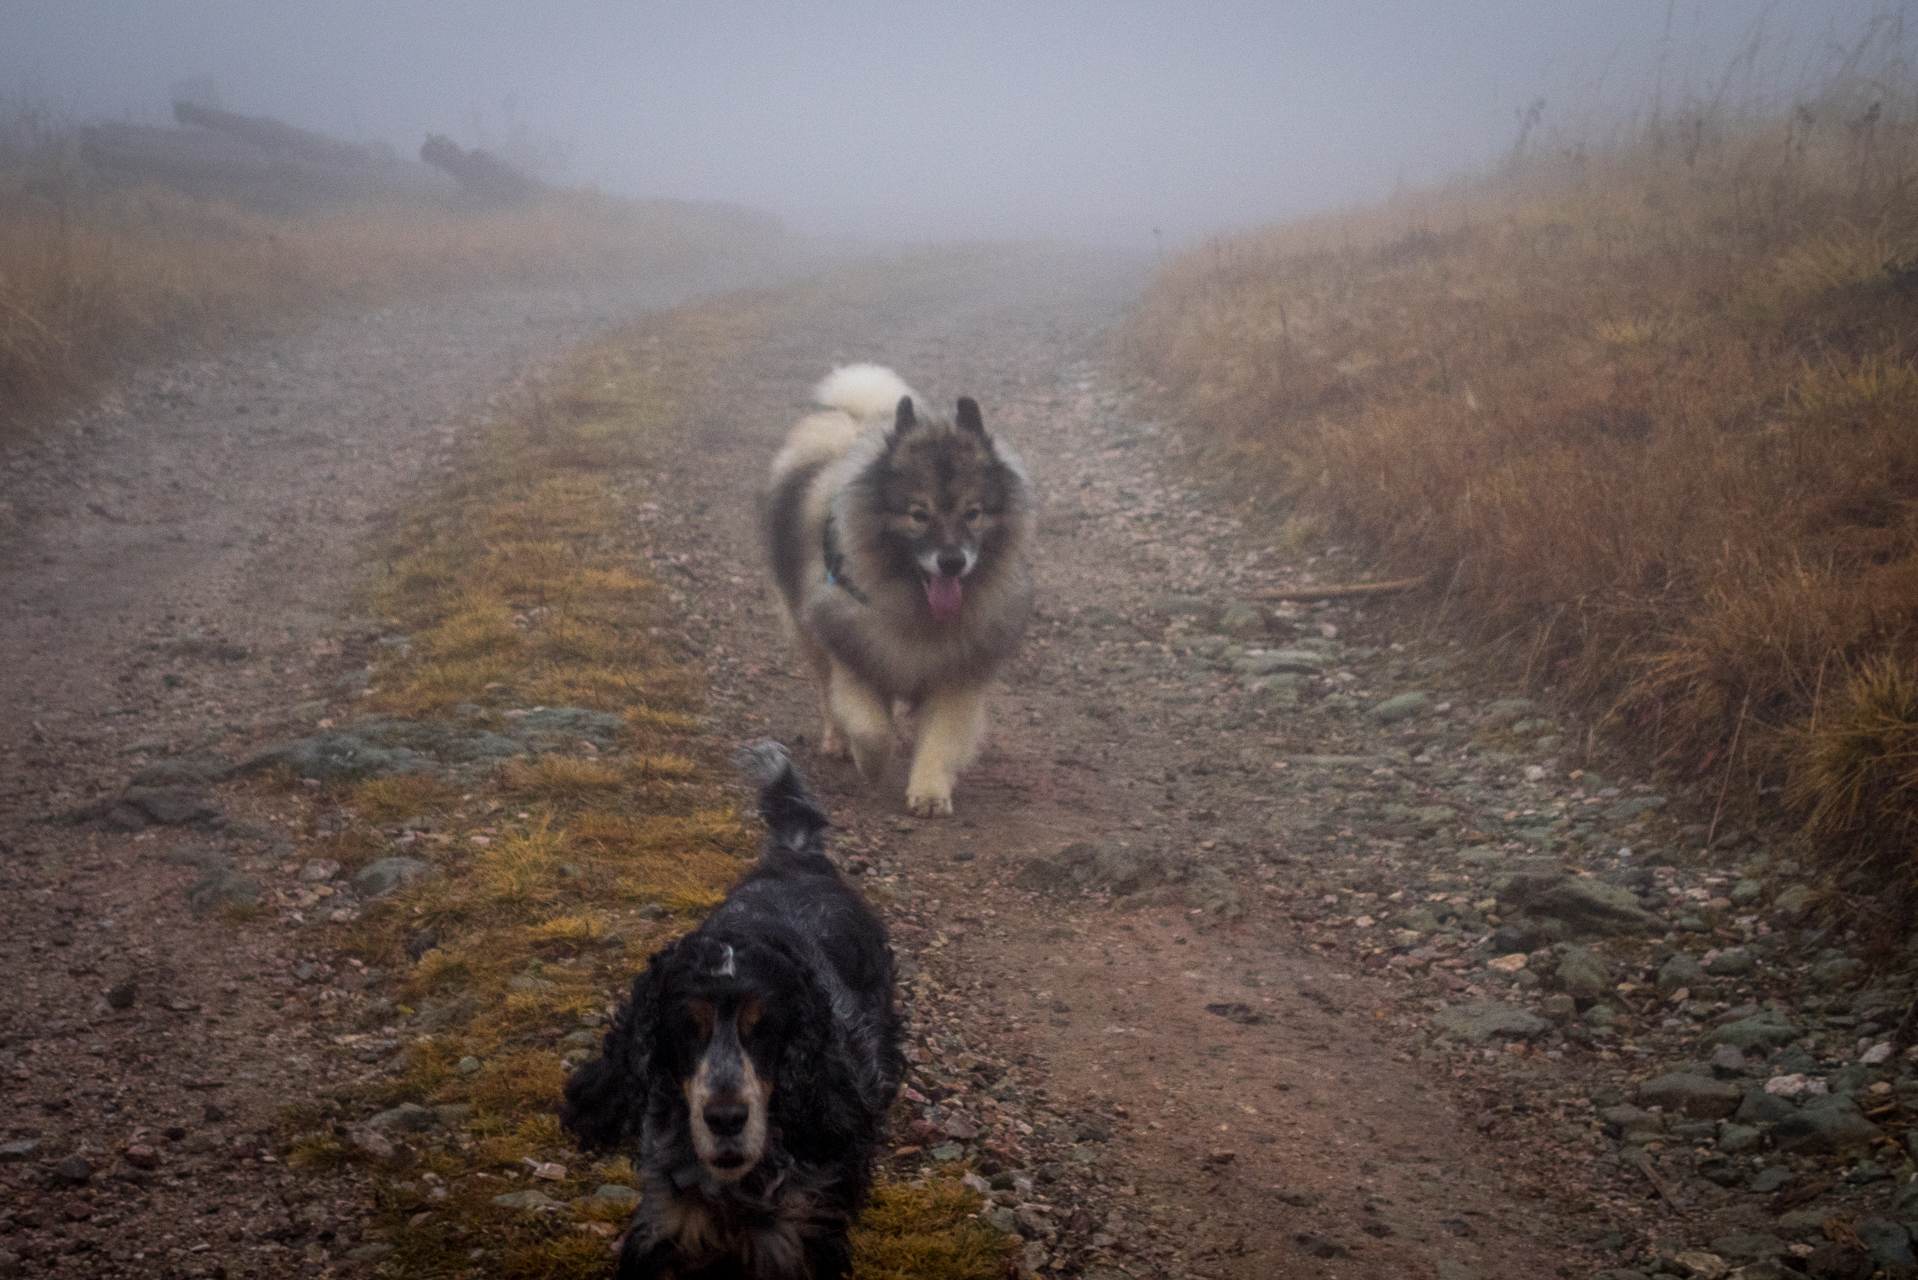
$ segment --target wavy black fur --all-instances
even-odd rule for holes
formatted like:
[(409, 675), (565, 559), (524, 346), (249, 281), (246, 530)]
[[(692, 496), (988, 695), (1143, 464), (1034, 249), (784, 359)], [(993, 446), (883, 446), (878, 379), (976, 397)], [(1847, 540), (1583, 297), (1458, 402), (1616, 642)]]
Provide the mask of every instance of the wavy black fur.
[[(621, 1280), (655, 1277), (694, 1280), (826, 1280), (846, 1275), (851, 1258), (846, 1232), (870, 1190), (872, 1158), (885, 1135), (885, 1118), (903, 1077), (892, 959), (884, 924), (825, 856), (826, 814), (782, 748), (766, 741), (742, 752), (741, 764), (761, 782), (760, 812), (770, 830), (757, 864), (699, 929), (655, 955), (604, 1039), (601, 1057), (578, 1068), (567, 1081), (561, 1120), (587, 1150), (635, 1151), (643, 1182), (641, 1205), (625, 1236), (617, 1273)], [(744, 1045), (762, 1079), (772, 1080), (765, 1152), (743, 1177), (728, 1181), (702, 1162), (693, 1143), (686, 1088), (704, 1050), (703, 1034), (688, 1012), (691, 1001), (735, 1002), (748, 997), (765, 1010)]]

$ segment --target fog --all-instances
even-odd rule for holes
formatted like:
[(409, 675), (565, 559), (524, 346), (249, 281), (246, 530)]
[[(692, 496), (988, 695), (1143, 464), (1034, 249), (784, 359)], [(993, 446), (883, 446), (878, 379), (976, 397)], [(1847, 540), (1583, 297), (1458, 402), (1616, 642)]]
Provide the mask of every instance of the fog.
[(841, 4), (563, 0), (537, 5), (486, 0), (0, 0), (0, 92), (69, 116), (167, 124), (176, 85), (211, 82), (223, 107), (414, 154), (429, 131), (516, 155), (560, 180), (625, 194), (736, 202), (772, 211), (796, 229), (882, 240), (1042, 237), (1144, 247), (1351, 203), (1491, 164), (1511, 150), (1526, 108), (1543, 98), (1540, 137), (1588, 135), (1640, 108), (1759, 79), (1786, 88), (1833, 48), (1855, 42), (1886, 4), (1795, 0), (1500, 0), (1494, 3), (1172, 3), (1108, 0), (1097, 3)]

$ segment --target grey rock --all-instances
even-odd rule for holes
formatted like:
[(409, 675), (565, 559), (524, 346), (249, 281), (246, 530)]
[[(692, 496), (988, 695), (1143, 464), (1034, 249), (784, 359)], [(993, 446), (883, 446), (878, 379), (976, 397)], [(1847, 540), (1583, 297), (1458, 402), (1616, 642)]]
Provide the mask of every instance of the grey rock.
[(203, 916), (226, 905), (252, 906), (257, 904), (261, 895), (261, 887), (256, 881), (229, 869), (220, 868), (207, 870), (186, 892), (188, 903), (195, 916)]
[(1713, 1238), (1709, 1244), (1710, 1251), (1736, 1264), (1757, 1261), (1786, 1254), (1789, 1248), (1785, 1242), (1769, 1234), (1734, 1234)]
[(536, 1189), (507, 1193), (493, 1197), (492, 1203), (502, 1207), (526, 1210), (534, 1210), (559, 1207), (559, 1202)]
[(1749, 1054), (1755, 1050), (1768, 1050), (1785, 1044), (1799, 1037), (1800, 1032), (1793, 1024), (1781, 1020), (1769, 1013), (1760, 1014), (1711, 1029), (1703, 1036), (1702, 1045), (1730, 1044)]
[(1767, 1093), (1761, 1084), (1747, 1089), (1733, 1119), (1741, 1124), (1754, 1125), (1775, 1123), (1787, 1119), (1796, 1114), (1797, 1110), (1793, 1103), (1781, 1096)]
[(1743, 947), (1719, 952), (1705, 967), (1705, 971), (1713, 976), (1734, 978), (1746, 976), (1756, 970), (1758, 963), (1757, 957)]
[(1250, 639), (1262, 636), (1267, 632), (1267, 619), (1264, 611), (1255, 605), (1241, 601), (1235, 601), (1228, 604), (1220, 613), (1217, 625), (1221, 634), (1237, 639)]
[(304, 864), (300, 872), (300, 881), (307, 883), (322, 883), (335, 877), (341, 872), (341, 864), (331, 859), (312, 859)]
[(1867, 968), (1863, 960), (1851, 956), (1836, 956), (1813, 965), (1808, 975), (1809, 980), (1816, 986), (1828, 988), (1846, 985), (1863, 977)]
[(89, 1181), (92, 1175), (92, 1165), (83, 1157), (77, 1154), (65, 1157), (54, 1165), (51, 1172), (55, 1180), (65, 1185), (80, 1185)]
[(1484, 714), (1487, 721), (1495, 723), (1501, 723), (1513, 721), (1538, 710), (1537, 704), (1528, 698), (1511, 698), (1498, 700), (1489, 704)]
[(1747, 1068), (1748, 1062), (1745, 1055), (1737, 1046), (1729, 1044), (1720, 1044), (1715, 1047), (1708, 1063), (1715, 1073), (1727, 1076), (1742, 1074)]
[(223, 780), (232, 774), (232, 765), (217, 756), (201, 754), (168, 758), (156, 761), (135, 772), (129, 780), (134, 786), (151, 787), (206, 785)]
[(1668, 802), (1664, 796), (1643, 796), (1624, 799), (1613, 805), (1606, 812), (1606, 819), (1618, 822), (1629, 821), (1643, 814), (1664, 808)]
[(1853, 1224), (1853, 1229), (1866, 1247), (1873, 1261), (1878, 1267), (1888, 1269), (1895, 1275), (1908, 1273), (1909, 1269), (1918, 1265), (1918, 1257), (1914, 1256), (1910, 1236), (1906, 1227), (1882, 1217), (1872, 1216), (1860, 1220)]
[(450, 1128), (458, 1128), (464, 1126), (471, 1116), (472, 1104), (462, 1103), (435, 1104), (431, 1109), (438, 1124)]
[(640, 1193), (631, 1187), (619, 1184), (605, 1184), (598, 1187), (592, 1194), (592, 1198), (607, 1203), (628, 1206), (636, 1206), (641, 1198)]
[(1326, 665), (1323, 655), (1295, 649), (1281, 649), (1248, 653), (1234, 660), (1232, 665), (1235, 671), (1248, 676), (1261, 677), (1288, 675), (1296, 676), (1316, 674)]
[(1918, 1222), (1918, 1180), (1902, 1185), (1893, 1196), (1889, 1212), (1893, 1218), (1907, 1223)]
[(1718, 1149), (1731, 1155), (1743, 1155), (1756, 1151), (1760, 1145), (1761, 1131), (1754, 1127), (1727, 1121), (1720, 1129), (1717, 1141)]
[(21, 1162), (33, 1159), (40, 1149), (40, 1141), (32, 1139), (21, 1139), (0, 1144), (0, 1164)]
[(1753, 879), (1740, 879), (1727, 895), (1735, 907), (1743, 908), (1755, 905), (1763, 897), (1763, 886), (1760, 881)]
[(1612, 989), (1610, 968), (1603, 958), (1587, 948), (1567, 945), (1560, 952), (1555, 979), (1560, 989), (1577, 999), (1598, 999)]
[(1695, 958), (1687, 953), (1680, 952), (1671, 956), (1661, 967), (1657, 976), (1656, 984), (1660, 994), (1669, 994), (1677, 989), (1698, 986), (1706, 981), (1707, 975)]
[(1373, 706), (1369, 714), (1372, 719), (1383, 724), (1394, 723), (1421, 714), (1433, 704), (1429, 694), (1421, 691), (1412, 691), (1393, 696)]
[(1681, 1114), (1694, 1119), (1718, 1119), (1732, 1115), (1740, 1106), (1742, 1091), (1736, 1083), (1690, 1073), (1672, 1073), (1648, 1079), (1639, 1085), (1638, 1096), (1641, 1107), (1659, 1106), (1669, 1113)]
[(1640, 907), (1635, 897), (1628, 889), (1603, 883), (1595, 879), (1563, 880), (1533, 897), (1522, 906), (1526, 916), (1559, 919), (1575, 932), (1583, 934), (1662, 934), (1666, 927), (1659, 918)]
[(439, 1120), (433, 1109), (414, 1103), (404, 1103), (399, 1106), (376, 1114), (366, 1122), (367, 1127), (376, 1131), (423, 1132), (435, 1127)]
[(1778, 1122), (1770, 1134), (1775, 1148), (1794, 1154), (1848, 1156), (1868, 1152), (1881, 1136), (1878, 1128), (1863, 1116), (1849, 1098), (1840, 1096), (1812, 1100), (1822, 1105), (1810, 1105)]
[(476, 1057), (468, 1055), (462, 1057), (457, 1064), (457, 1068), (463, 1076), (475, 1074), (482, 1069), (482, 1062)]
[(403, 857), (391, 857), (378, 860), (361, 869), (354, 877), (354, 888), (363, 898), (374, 898), (439, 873), (432, 864), (421, 860)]
[[(1789, 1170), (1775, 1166), (1761, 1171), (1753, 1177), (1748, 1189), (1755, 1194), (1767, 1195), (1777, 1191), (1793, 1181), (1795, 1177)], [(1820, 1211), (1820, 1220), (1823, 1216), (1823, 1211)]]
[(1809, 914), (1815, 904), (1815, 894), (1807, 885), (1794, 884), (1787, 887), (1774, 898), (1772, 905), (1772, 915), (1781, 922), (1787, 924), (1796, 924)]
[(1433, 1015), (1434, 1022), (1441, 1027), (1472, 1042), (1482, 1042), (1496, 1037), (1525, 1038), (1542, 1034), (1552, 1026), (1548, 1021), (1517, 1006), (1493, 1001), (1484, 1001), (1443, 1009)]

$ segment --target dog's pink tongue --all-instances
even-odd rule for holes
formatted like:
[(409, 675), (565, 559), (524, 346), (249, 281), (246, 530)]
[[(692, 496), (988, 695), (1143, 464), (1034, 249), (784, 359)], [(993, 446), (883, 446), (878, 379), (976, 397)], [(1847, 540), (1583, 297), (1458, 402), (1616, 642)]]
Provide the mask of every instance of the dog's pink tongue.
[(962, 590), (960, 578), (936, 575), (926, 579), (925, 587), (932, 613), (936, 620), (943, 623), (953, 622), (960, 616), (962, 603)]

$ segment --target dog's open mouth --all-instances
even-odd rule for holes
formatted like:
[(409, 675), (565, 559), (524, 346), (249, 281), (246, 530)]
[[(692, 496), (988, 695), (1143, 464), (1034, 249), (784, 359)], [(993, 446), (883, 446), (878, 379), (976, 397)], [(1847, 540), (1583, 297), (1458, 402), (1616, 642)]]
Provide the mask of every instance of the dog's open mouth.
[(746, 1157), (741, 1153), (716, 1153), (708, 1163), (716, 1170), (727, 1171), (740, 1168), (747, 1163)]
[(941, 623), (951, 623), (959, 618), (962, 608), (962, 587), (960, 577), (934, 573), (923, 581), (933, 617)]

